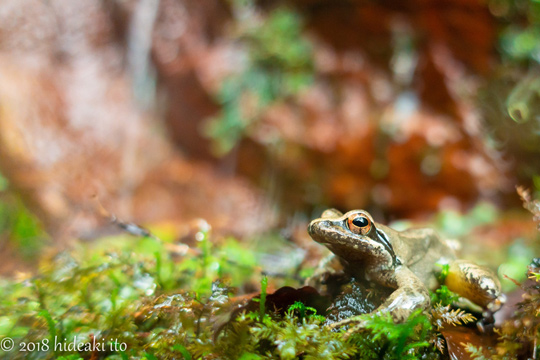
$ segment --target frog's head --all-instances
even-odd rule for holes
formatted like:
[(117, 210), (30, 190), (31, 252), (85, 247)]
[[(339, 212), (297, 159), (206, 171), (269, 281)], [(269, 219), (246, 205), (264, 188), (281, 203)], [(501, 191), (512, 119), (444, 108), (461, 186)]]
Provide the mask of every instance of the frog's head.
[(325, 211), (320, 218), (314, 220), (309, 224), (308, 231), (311, 237), (319, 243), (324, 245), (331, 251), (338, 256), (349, 261), (364, 261), (370, 259), (390, 263), (394, 263), (396, 257), (390, 241), (384, 232), (377, 229), (376, 224), (370, 214), (363, 210), (353, 210), (343, 214), (333, 208)]

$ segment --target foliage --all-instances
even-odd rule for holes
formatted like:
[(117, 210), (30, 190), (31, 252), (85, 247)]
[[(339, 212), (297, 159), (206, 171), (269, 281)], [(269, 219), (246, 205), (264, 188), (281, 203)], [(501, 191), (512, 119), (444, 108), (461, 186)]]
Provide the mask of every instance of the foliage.
[(448, 288), (446, 285), (442, 285), (437, 289), (431, 293), (431, 300), (432, 304), (438, 304), (442, 306), (446, 306), (450, 305), (454, 303), (459, 299), (459, 295), (456, 294), (450, 290)]
[(505, 20), (507, 24), (500, 37), (500, 42), (502, 50), (502, 54), (510, 61), (532, 61), (540, 64), (540, 45), (537, 40), (540, 33), (540, 2), (533, 0), (520, 0), (516, 1), (502, 0), (491, 0), (490, 4), (496, 16)]
[[(129, 350), (126, 354), (131, 358), (144, 355), (171, 354), (186, 352), (182, 341), (190, 336), (194, 338), (203, 333), (203, 324), (209, 325), (207, 316), (228, 303), (228, 288), (212, 281), (220, 277), (236, 284), (245, 284), (258, 275), (251, 267), (248, 272), (242, 264), (231, 264), (225, 256), (226, 251), (213, 248), (207, 240), (208, 232), (202, 228), (199, 238), (198, 248), (183, 256), (181, 261), (174, 261), (174, 254), (167, 250), (169, 245), (152, 238), (142, 238), (135, 240), (131, 237), (121, 236), (103, 239), (96, 244), (81, 246), (72, 253), (61, 253), (54, 258), (52, 262), (43, 264), (38, 276), (19, 275), (25, 278), (21, 281), (0, 281), (0, 291), (3, 295), (0, 301), (0, 334), (14, 339), (17, 349), (29, 343), (47, 345), (50, 351), (32, 352), (32, 358), (45, 358), (70, 355), (74, 352), (59, 346), (55, 351), (53, 344), (90, 343), (94, 338), (108, 346), (115, 341), (126, 344)], [(211, 340), (211, 331), (205, 331), (206, 338)], [(24, 352), (9, 355), (24, 357)], [(180, 288), (191, 290), (179, 292)], [(168, 293), (175, 288), (174, 294)]]
[(25, 260), (34, 258), (42, 249), (48, 238), (40, 222), (24, 205), (20, 198), (10, 192), (8, 180), (0, 174), (0, 239), (7, 239), (11, 245), (15, 247)]
[(515, 359), (524, 356), (526, 357), (538, 351), (537, 345), (540, 340), (539, 328), (540, 324), (540, 283), (539, 279), (535, 274), (540, 271), (540, 259), (534, 259), (528, 270), (529, 278), (534, 281), (520, 285), (525, 292), (523, 297), (523, 301), (518, 304), (517, 310), (512, 318), (505, 322), (501, 328), (497, 331), (499, 338), (496, 346), (491, 349), (484, 349), (470, 345), (468, 346), (468, 350), (472, 358), (476, 360), (490, 359), (499, 360)]
[(350, 340), (361, 350), (360, 358), (373, 359), (416, 359), (422, 354), (425, 348), (431, 347), (428, 341), (426, 341), (428, 333), (432, 328), (427, 316), (420, 311), (415, 311), (405, 323), (395, 324), (390, 314), (386, 313), (378, 315), (368, 315), (362, 316), (365, 321), (365, 328), (371, 331), (367, 335), (364, 333), (354, 333)]
[[(360, 315), (363, 327), (337, 330), (328, 325), (325, 316), (301, 302), (296, 302), (281, 316), (268, 306), (267, 290), (291, 279), (278, 280), (261, 276), (251, 252), (232, 239), (216, 244), (211, 237), (210, 227), (201, 221), (195, 248), (162, 241), (152, 236), (137, 238), (126, 236), (109, 237), (92, 244), (81, 244), (71, 253), (65, 252), (58, 255), (50, 262), (43, 263), (37, 276), (19, 275), (20, 280), (0, 280), (0, 333), (14, 339), (17, 348), (30, 343), (41, 347), (41, 351), (8, 353), (13, 358), (47, 359), (52, 358), (68, 359), (89, 358), (118, 359), (193, 359), (200, 358), (249, 359), (271, 358), (388, 359), (443, 359), (447, 355), (442, 328), (468, 324), (477, 320), (464, 310), (452, 307), (457, 297), (443, 285), (432, 293), (433, 308), (424, 312), (417, 311), (404, 323), (396, 324), (388, 313)], [(500, 339), (490, 358), (497, 359), (514, 358), (537, 340), (540, 308), (540, 260), (529, 267), (530, 282), (523, 285), (527, 295), (522, 303), (516, 316), (499, 330)], [(233, 297), (238, 288), (248, 283), (260, 285), (259, 305), (251, 312), (235, 312), (241, 300)], [(490, 350), (471, 344), (463, 344), (475, 358), (482, 359)], [(74, 343), (90, 346), (94, 340), (103, 344), (103, 349), (87, 348), (77, 351), (65, 346)], [(442, 281), (449, 269), (443, 264), (440, 276)], [(117, 348), (124, 343), (125, 349)]]
[[(301, 322), (304, 318), (309, 317), (314, 317), (318, 318), (320, 322), (323, 322), (327, 319), (323, 316), (319, 315), (317, 315), (317, 311), (313, 307), (305, 306), (305, 304), (299, 301), (298, 301), (289, 307), (288, 311), (292, 313), (292, 312), (296, 312), (298, 317)], [(311, 314), (307, 313), (311, 311)]]
[[(539, 244), (533, 236), (522, 233), (504, 235), (504, 222), (512, 222), (514, 218), (511, 212), (503, 212), (492, 204), (485, 202), (479, 202), (470, 210), (464, 213), (451, 209), (441, 210), (435, 217), (434, 225), (442, 236), (447, 239), (457, 238), (463, 247), (459, 254), (474, 262), (478, 261), (493, 268), (498, 267), (502, 287), (504, 292), (516, 289), (515, 283), (505, 278), (505, 276), (521, 281), (525, 279), (524, 267), (538, 251)], [(485, 251), (481, 244), (486, 240), (482, 233), (486, 228), (498, 228), (502, 229), (500, 237), (495, 241), (501, 245), (501, 250), (491, 252), (489, 257), (484, 257)], [(432, 298), (432, 303), (437, 303), (441, 300), (445, 306), (455, 301), (445, 287), (440, 287), (435, 293), (443, 297), (448, 294), (450, 299), (438, 299)], [(439, 282), (444, 283), (443, 275), (441, 270)], [(402, 229), (410, 228), (412, 224), (402, 225)], [(534, 209), (535, 205), (531, 203), (530, 207)], [(533, 196), (528, 191), (528, 197)]]
[[(450, 290), (448, 288), (446, 285), (442, 285), (438, 288), (435, 291), (431, 293), (431, 304), (437, 304), (440, 306), (444, 306), (451, 305), (459, 299), (459, 295), (456, 294)], [(441, 273), (439, 274), (438, 279), (440, 284), (444, 284), (445, 280), (448, 275), (450, 269), (449, 264), (440, 265), (441, 269)]]
[(538, 223), (538, 229), (540, 232), (540, 200), (532, 198), (531, 192), (521, 187), (517, 188), (518, 193), (522, 199), (524, 208), (528, 210), (533, 216), (533, 220)]
[(301, 355), (306, 359), (344, 358), (354, 354), (355, 350), (351, 343), (343, 341), (341, 334), (330, 330), (322, 325), (321, 320), (317, 317), (306, 317), (301, 320), (295, 317), (293, 311), (288, 311), (283, 320), (277, 321), (273, 321), (267, 318), (263, 322), (251, 327), (250, 332), (254, 341), (263, 347), (259, 350), (260, 354), (271, 355), (272, 357), (284, 359), (294, 359)]
[(445, 306), (438, 304), (434, 306), (431, 312), (431, 320), (438, 330), (442, 329), (445, 324), (456, 326), (473, 322), (477, 319), (471, 314), (461, 309), (451, 309), (449, 304)]
[[(499, 337), (497, 345), (491, 349), (484, 349), (470, 345), (467, 348), (473, 359), (478, 360), (490, 359), (499, 360), (513, 359), (521, 357), (526, 358), (531, 358), (532, 354), (536, 354), (539, 350), (537, 345), (540, 341), (540, 278), (538, 275), (540, 272), (540, 258), (534, 258), (528, 268), (527, 273), (528, 281), (519, 284), (524, 293), (522, 297), (524, 299), (517, 305), (517, 309), (512, 318), (506, 321), (498, 332)], [(535, 221), (539, 221), (540, 206), (540, 202), (532, 197), (529, 191), (522, 188), (518, 188), (518, 192), (523, 202), (524, 207), (531, 212)]]
[(247, 54), (244, 65), (238, 73), (230, 75), (224, 82), (217, 96), (217, 100), (222, 106), (221, 114), (209, 121), (206, 132), (214, 141), (214, 149), (217, 154), (224, 154), (230, 151), (269, 106), (294, 94), (311, 83), (312, 64), (310, 43), (301, 35), (301, 22), (299, 16), (290, 10), (280, 8), (263, 17), (256, 12), (252, 3), (248, 0), (247, 4), (237, 1), (233, 6), (237, 15), (239, 27), (236, 36), (239, 42), (245, 46)]
[[(238, 301), (231, 297), (237, 287), (260, 279), (262, 295), (268, 283), (279, 284), (275, 279), (260, 278), (250, 257), (245, 254), (236, 258), (247, 261), (231, 263), (225, 253), (242, 251), (236, 242), (229, 240), (220, 246), (213, 245), (208, 227), (202, 226), (198, 238), (197, 246), (179, 256), (176, 247), (152, 237), (135, 238), (128, 236), (109, 237), (90, 245), (81, 245), (71, 253), (65, 252), (58, 255), (49, 263), (44, 263), (37, 276), (22, 275), (22, 281), (1, 280), (0, 285), (0, 333), (14, 339), (17, 349), (26, 344), (39, 344), (41, 351), (8, 353), (11, 357), (37, 359), (60, 358), (151, 359), (194, 358), (256, 359), (269, 357), (286, 359), (301, 358), (411, 359), (420, 356), (438, 359), (440, 353), (431, 345), (438, 335), (430, 320), (433, 315), (417, 312), (404, 324), (395, 324), (387, 314), (365, 315), (366, 327), (351, 335), (346, 330), (336, 331), (325, 325), (326, 318), (301, 302), (295, 302), (281, 318), (265, 305), (265, 297), (261, 295), (260, 308), (254, 313), (234, 313)], [(80, 352), (66, 346), (74, 343), (84, 346)], [(92, 341), (103, 344), (102, 348), (91, 348)]]
[(496, 207), (492, 204), (485, 202), (480, 202), (466, 214), (462, 214), (455, 210), (445, 210), (438, 213), (436, 219), (436, 223), (442, 232), (450, 236), (460, 237), (470, 233), (472, 229), (479, 226), (493, 223), (498, 219), (499, 213)]
[(260, 305), (259, 314), (260, 318), (259, 316), (260, 322), (264, 320), (266, 305), (265, 307), (267, 291), (266, 293), (267, 288), (268, 280), (266, 276), (264, 276), (261, 281)]

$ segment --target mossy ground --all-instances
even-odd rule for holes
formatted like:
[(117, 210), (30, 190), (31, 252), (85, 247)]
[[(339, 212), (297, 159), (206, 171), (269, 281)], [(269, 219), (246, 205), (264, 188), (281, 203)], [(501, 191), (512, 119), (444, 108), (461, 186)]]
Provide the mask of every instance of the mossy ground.
[[(362, 315), (366, 325), (363, 330), (351, 332), (346, 327), (337, 331), (329, 328), (325, 316), (304, 304), (297, 302), (280, 312), (268, 305), (266, 294), (285, 285), (301, 288), (298, 271), (269, 277), (264, 276), (252, 251), (232, 238), (215, 245), (207, 228), (203, 226), (196, 236), (196, 246), (191, 248), (151, 236), (120, 235), (78, 245), (70, 251), (63, 252), (42, 263), (37, 274), (20, 273), (13, 279), (0, 279), (0, 334), (14, 340), (14, 350), (0, 352), (0, 357), (14, 359), (258, 359), (262, 358), (301, 359), (448, 359), (449, 354), (444, 334), (444, 328), (468, 324), (464, 331), (476, 332), (472, 315), (465, 311), (449, 306), (456, 298), (443, 286), (432, 294), (433, 307), (430, 311), (414, 313), (404, 324), (394, 324), (389, 316)], [(518, 308), (518, 313), (491, 337), (494, 345), (488, 348), (478, 344), (460, 344), (474, 358), (512, 359), (531, 355), (537, 342), (540, 307), (539, 263), (529, 266), (529, 282), (522, 285), (526, 293), (525, 301)], [(258, 301), (257, 307), (240, 307), (258, 292), (262, 293), (251, 302)], [(246, 294), (249, 289), (256, 289), (256, 293)]]

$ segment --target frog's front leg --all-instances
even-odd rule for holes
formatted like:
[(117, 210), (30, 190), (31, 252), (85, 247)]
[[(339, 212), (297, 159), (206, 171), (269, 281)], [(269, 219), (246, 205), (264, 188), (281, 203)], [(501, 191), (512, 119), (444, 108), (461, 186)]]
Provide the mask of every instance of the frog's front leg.
[[(429, 291), (419, 278), (405, 266), (399, 266), (393, 270), (378, 271), (367, 274), (372, 280), (384, 286), (391, 287), (396, 289), (373, 313), (377, 313), (390, 312), (395, 322), (404, 322), (416, 309), (427, 309), (430, 305), (430, 300)], [(329, 325), (332, 329), (347, 325), (356, 324), (348, 332), (349, 335), (364, 327), (364, 318), (360, 315)]]
[(376, 273), (376, 281), (382, 285), (395, 288), (397, 288), (379, 307), (375, 312), (390, 312), (393, 318), (397, 322), (405, 322), (411, 313), (418, 309), (427, 309), (430, 305), (430, 300), (429, 291), (420, 279), (410, 270), (405, 266), (400, 265), (392, 271)]

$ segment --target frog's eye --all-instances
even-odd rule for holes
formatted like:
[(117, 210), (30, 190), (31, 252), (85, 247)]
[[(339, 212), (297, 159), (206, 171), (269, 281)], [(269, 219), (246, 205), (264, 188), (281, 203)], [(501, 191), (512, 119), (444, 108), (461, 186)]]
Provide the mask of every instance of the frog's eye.
[(362, 214), (354, 214), (348, 217), (348, 226), (351, 231), (356, 234), (366, 235), (370, 230), (372, 226), (371, 221), (369, 218)]

